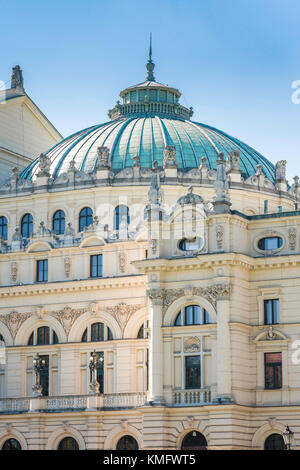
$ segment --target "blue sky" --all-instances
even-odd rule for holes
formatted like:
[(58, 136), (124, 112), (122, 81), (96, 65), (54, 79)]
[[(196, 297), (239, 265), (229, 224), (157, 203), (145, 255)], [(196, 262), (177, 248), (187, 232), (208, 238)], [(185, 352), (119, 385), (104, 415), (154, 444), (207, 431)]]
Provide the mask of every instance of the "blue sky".
[(122, 89), (144, 80), (150, 30), (153, 37), (153, 57), (156, 79), (180, 89), (183, 104), (194, 108), (193, 120), (212, 125), (246, 142), (272, 161), (286, 159), (289, 179), (300, 172), (300, 106), (292, 103), (292, 82), (300, 79), (300, 1), (296, 0), (155, 0), (149, 2), (117, 0), (53, 0), (49, 1), (0, 0), (1, 39), (0, 81), (9, 81), (12, 66), (20, 64), (23, 70), (26, 91), (64, 136), (88, 126), (108, 120), (107, 110), (114, 105)]

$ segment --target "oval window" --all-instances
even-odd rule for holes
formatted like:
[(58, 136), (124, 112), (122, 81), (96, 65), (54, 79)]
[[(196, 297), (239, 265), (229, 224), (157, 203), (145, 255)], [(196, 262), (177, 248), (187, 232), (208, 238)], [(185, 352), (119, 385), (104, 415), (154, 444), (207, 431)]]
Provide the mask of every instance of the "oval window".
[(281, 247), (283, 244), (283, 239), (280, 237), (275, 237), (277, 236), (273, 237), (266, 237), (259, 240), (258, 244), (258, 248), (261, 250), (275, 250), (281, 248)]
[(179, 249), (183, 251), (196, 251), (200, 249), (201, 247), (202, 241), (200, 238), (196, 237), (195, 238), (189, 239), (182, 239), (179, 243)]

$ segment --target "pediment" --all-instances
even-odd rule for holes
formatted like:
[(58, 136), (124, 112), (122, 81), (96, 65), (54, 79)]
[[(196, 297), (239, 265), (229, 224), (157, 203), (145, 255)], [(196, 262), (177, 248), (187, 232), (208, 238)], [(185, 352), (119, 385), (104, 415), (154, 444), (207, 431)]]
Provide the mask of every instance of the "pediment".
[(270, 326), (270, 327), (265, 330), (261, 332), (255, 337), (254, 342), (257, 343), (267, 341), (288, 341), (289, 339), (284, 333), (276, 329), (271, 325)]
[(84, 238), (80, 245), (80, 248), (89, 247), (100, 246), (104, 246), (106, 243), (104, 239), (98, 236), (92, 235), (94, 236), (88, 236)]
[(47, 242), (43, 241), (35, 241), (30, 243), (26, 250), (28, 253), (43, 252), (51, 251), (52, 250), (52, 246)]

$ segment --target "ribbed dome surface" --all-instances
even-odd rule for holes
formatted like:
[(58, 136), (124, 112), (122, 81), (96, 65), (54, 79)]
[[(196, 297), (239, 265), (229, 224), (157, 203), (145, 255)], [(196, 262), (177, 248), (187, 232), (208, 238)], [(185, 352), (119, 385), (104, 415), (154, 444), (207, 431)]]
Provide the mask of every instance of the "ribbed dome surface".
[[(165, 146), (172, 145), (176, 147), (176, 156), (179, 170), (184, 171), (199, 167), (203, 156), (207, 158), (207, 163), (210, 169), (216, 169), (217, 152), (223, 152), (225, 157), (233, 150), (240, 152), (240, 164), (243, 178), (246, 178), (256, 173), (258, 164), (262, 165), (264, 174), (274, 182), (274, 165), (251, 147), (219, 130), (206, 125), (182, 119), (146, 115), (119, 119), (102, 124), (93, 126), (76, 133), (63, 140), (45, 153), (51, 158), (51, 173), (54, 178), (67, 171), (70, 161), (74, 160), (77, 169), (86, 172), (92, 172), (96, 169), (98, 147), (105, 146), (110, 149), (111, 163), (111, 169), (116, 172), (124, 168), (133, 166), (135, 156), (139, 155), (141, 167), (151, 168), (155, 159), (161, 168), (163, 164), (163, 151)], [(38, 171), (38, 160), (37, 159), (21, 172), (21, 177), (31, 179)]]

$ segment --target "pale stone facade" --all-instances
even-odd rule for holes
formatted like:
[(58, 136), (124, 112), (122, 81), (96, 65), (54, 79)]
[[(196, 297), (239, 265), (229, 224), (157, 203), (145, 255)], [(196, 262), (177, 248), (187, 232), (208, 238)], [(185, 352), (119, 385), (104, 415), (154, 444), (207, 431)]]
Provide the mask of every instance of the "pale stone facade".
[[(140, 449), (181, 449), (185, 437), (191, 432), (199, 432), (205, 437), (208, 449), (263, 449), (268, 436), (282, 433), (288, 424), (295, 434), (294, 448), (300, 447), (300, 369), (297, 353), (300, 330), (299, 312), (300, 290), (300, 223), (298, 179), (289, 187), (285, 179), (285, 161), (276, 165), (273, 182), (267, 178), (259, 164), (255, 175), (242, 179), (238, 153), (231, 153), (226, 160), (218, 153), (217, 170), (207, 168), (203, 159), (200, 168), (181, 174), (176, 165), (176, 148), (165, 146), (163, 167), (143, 170), (137, 156), (132, 167), (112, 172), (110, 151), (102, 146), (98, 150), (98, 161), (93, 174), (76, 169), (73, 159), (63, 174), (50, 170), (51, 157), (40, 159), (39, 173), (31, 180), (13, 174), (8, 185), (0, 188), (0, 215), (7, 218), (7, 239), (1, 241), (0, 268), (0, 338), (2, 342), (0, 361), (0, 449), (8, 439), (16, 439), (23, 449), (57, 449), (63, 437), (73, 437), (80, 449), (115, 449), (122, 436), (132, 436)], [(281, 356), (281, 383), (275, 387), (266, 386), (265, 356), (271, 352)], [(44, 396), (33, 393), (38, 389), (35, 362), (37, 353), (47, 358), (48, 391)], [(97, 394), (89, 371), (93, 350), (102, 354), (102, 390)], [(206, 321), (184, 321), (185, 307), (199, 305)], [(269, 323), (265, 317), (265, 302), (274, 299), (279, 305), (279, 317)], [(65, 225), (61, 233), (54, 233), (53, 218), (59, 210), (64, 212)], [(113, 223), (119, 203), (129, 207), (128, 218), (120, 218), (117, 228)], [(25, 214), (32, 214), (33, 230), (27, 237), (22, 233)], [(102, 272), (92, 276), (92, 259), (101, 254)], [(89, 208), (92, 214), (86, 228), (80, 226), (80, 217), (84, 208)], [(47, 260), (47, 278), (41, 281), (36, 263)], [(92, 333), (95, 323), (103, 323), (103, 335), (96, 341)], [(50, 335), (47, 341), (39, 341), (40, 327), (49, 327)], [(196, 358), (197, 367), (187, 370), (188, 358)]]

